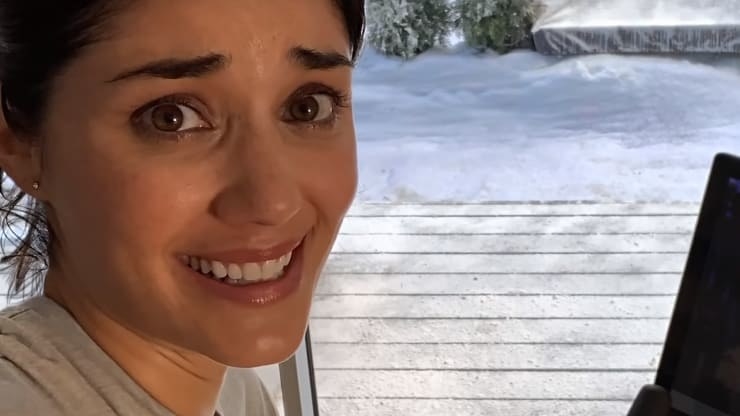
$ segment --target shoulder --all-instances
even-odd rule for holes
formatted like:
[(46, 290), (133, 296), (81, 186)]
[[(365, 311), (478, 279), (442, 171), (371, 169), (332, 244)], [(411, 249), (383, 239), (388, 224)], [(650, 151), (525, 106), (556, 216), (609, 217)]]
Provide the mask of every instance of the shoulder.
[(33, 369), (24, 363), (33, 362), (37, 356), (33, 351), (34, 345), (26, 345), (25, 340), (17, 338), (11, 331), (19, 329), (19, 325), (13, 321), (13, 317), (3, 313), (0, 317), (0, 415), (16, 415), (20, 416), (45, 415), (55, 416), (61, 414), (44, 392), (40, 384), (35, 381)]
[(273, 401), (264, 385), (255, 371), (251, 369), (230, 368), (227, 372), (221, 394), (220, 401), (225, 414), (231, 414), (249, 416), (276, 416), (277, 412)]
[(34, 331), (34, 326), (27, 321), (34, 321), (34, 312), (31, 306), (36, 302), (31, 301), (18, 305), (9, 307), (0, 311), (0, 414), (11, 414), (20, 416), (41, 414), (54, 416), (60, 414), (49, 400), (33, 377), (34, 371), (26, 364), (32, 364), (48, 354), (43, 335)]
[(40, 415), (59, 416), (62, 414), (54, 404), (47, 397), (44, 392), (32, 383), (18, 370), (13, 367), (13, 365), (0, 357), (0, 414), (5, 415), (30, 416)]
[(6, 362), (12, 363), (24, 370), (25, 364), (34, 365), (46, 362), (54, 362), (61, 358), (57, 355), (47, 327), (47, 321), (50, 317), (45, 315), (45, 310), (48, 309), (46, 298), (34, 298), (25, 302), (3, 309), (0, 313), (0, 357), (4, 358)]
[(74, 373), (69, 362), (54, 343), (55, 335), (49, 330), (49, 322), (57, 319), (58, 309), (48, 298), (33, 298), (0, 311), (0, 414), (27, 415), (47, 415), (54, 416), (63, 414), (60, 405), (66, 401), (59, 398), (69, 391), (67, 387), (76, 387), (67, 383), (70, 379), (69, 375)]

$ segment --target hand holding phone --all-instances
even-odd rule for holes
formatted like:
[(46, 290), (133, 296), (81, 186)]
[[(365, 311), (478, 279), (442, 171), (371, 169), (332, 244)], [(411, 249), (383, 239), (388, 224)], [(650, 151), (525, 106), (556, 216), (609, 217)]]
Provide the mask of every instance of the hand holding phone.
[[(740, 416), (740, 319), (740, 257), (737, 250), (740, 245), (740, 157), (727, 154), (718, 154), (713, 163), (681, 281), (656, 377), (655, 384), (669, 393), (670, 416)], [(652, 390), (647, 393), (655, 401), (659, 393)]]
[(670, 400), (668, 392), (663, 388), (657, 385), (644, 385), (634, 401), (627, 415), (628, 416), (669, 416), (671, 411)]

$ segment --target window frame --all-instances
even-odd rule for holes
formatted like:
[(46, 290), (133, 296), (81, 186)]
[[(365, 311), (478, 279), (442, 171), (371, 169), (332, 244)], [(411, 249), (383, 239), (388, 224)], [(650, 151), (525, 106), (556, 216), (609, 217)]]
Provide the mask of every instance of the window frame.
[(299, 347), (291, 358), (279, 365), (281, 388), (283, 396), (283, 402), (284, 416), (319, 416), (319, 412), (314, 370), (310, 332), (310, 328), (307, 328), (304, 338)]

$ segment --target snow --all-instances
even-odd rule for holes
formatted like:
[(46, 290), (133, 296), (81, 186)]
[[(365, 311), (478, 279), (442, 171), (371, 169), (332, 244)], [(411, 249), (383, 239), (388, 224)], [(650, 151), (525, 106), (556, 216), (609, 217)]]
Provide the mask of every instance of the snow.
[(718, 152), (740, 153), (740, 58), (693, 58), (595, 55), (566, 58), (546, 57), (530, 51), (520, 51), (502, 56), (491, 54), (477, 55), (460, 44), (455, 49), (431, 51), (407, 63), (382, 56), (370, 48), (365, 49), (355, 73), (354, 102), (360, 171), (359, 202), (415, 202), (564, 201), (639, 202), (700, 201), (713, 157)]

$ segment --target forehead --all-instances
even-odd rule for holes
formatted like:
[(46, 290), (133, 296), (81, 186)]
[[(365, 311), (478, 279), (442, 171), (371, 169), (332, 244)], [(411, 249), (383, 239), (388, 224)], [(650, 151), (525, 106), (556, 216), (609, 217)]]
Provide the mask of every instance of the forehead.
[(99, 53), (107, 56), (107, 61), (126, 65), (140, 60), (157, 59), (166, 56), (188, 56), (212, 52), (227, 52), (235, 62), (246, 61), (257, 70), (284, 63), (287, 51), (298, 45), (316, 49), (331, 50), (349, 55), (349, 41), (341, 13), (332, 0), (177, 0), (140, 0), (114, 17), (108, 23), (109, 33), (99, 47), (91, 46)]

